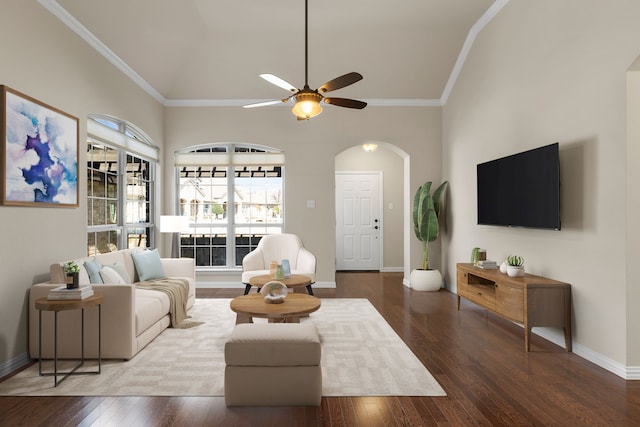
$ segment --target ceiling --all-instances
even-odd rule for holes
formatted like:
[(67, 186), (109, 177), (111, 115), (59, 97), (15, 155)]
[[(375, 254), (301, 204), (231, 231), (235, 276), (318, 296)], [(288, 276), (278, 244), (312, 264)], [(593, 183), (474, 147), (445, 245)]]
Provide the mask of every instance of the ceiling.
[[(164, 105), (241, 105), (246, 102), (283, 98), (288, 93), (258, 77), (262, 73), (273, 73), (301, 89), (304, 84), (304, 0), (38, 0), (41, 4), (53, 13)], [(456, 62), (463, 61), (470, 45), (477, 34), (508, 0), (309, 0), (309, 85), (314, 89), (331, 79), (351, 71), (362, 73), (364, 80), (331, 94), (336, 96), (360, 99), (379, 105), (441, 105), (446, 99), (457, 74)]]

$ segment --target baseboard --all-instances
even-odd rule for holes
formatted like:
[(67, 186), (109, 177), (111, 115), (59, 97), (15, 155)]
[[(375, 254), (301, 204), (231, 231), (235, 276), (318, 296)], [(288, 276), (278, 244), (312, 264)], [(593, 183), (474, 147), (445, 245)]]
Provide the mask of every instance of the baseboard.
[(384, 267), (380, 269), (380, 272), (392, 272), (390, 273), (399, 272), (403, 272), (405, 268), (401, 267)]
[[(227, 282), (221, 281), (210, 281), (212, 282), (197, 281), (196, 288), (226, 289), (233, 288), (244, 289), (245, 285), (236, 281)], [(312, 285), (313, 288), (328, 288), (326, 289), (336, 288), (336, 282), (330, 282), (326, 281), (324, 282), (317, 282)]]
[(28, 351), (22, 354), (17, 356), (16, 357), (5, 362), (0, 365), (0, 378), (10, 374), (31, 362), (31, 358), (29, 356)]

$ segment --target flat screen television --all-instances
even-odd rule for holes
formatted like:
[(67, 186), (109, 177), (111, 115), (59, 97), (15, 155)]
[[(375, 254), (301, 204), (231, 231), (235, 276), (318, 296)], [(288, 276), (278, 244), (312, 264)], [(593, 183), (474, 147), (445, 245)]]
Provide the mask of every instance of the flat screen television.
[(560, 212), (560, 188), (559, 143), (548, 145), (483, 163), (477, 164), (477, 224), (561, 230)]

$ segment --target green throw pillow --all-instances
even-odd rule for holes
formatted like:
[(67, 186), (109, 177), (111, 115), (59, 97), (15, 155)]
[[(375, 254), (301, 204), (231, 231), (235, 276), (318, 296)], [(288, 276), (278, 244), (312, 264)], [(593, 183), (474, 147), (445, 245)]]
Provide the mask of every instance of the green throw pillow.
[(95, 258), (92, 260), (84, 262), (84, 266), (88, 274), (90, 283), (93, 284), (104, 284), (103, 280), (100, 274), (101, 265)]
[(142, 281), (167, 278), (157, 249), (140, 252), (135, 252), (131, 253), (140, 281)]

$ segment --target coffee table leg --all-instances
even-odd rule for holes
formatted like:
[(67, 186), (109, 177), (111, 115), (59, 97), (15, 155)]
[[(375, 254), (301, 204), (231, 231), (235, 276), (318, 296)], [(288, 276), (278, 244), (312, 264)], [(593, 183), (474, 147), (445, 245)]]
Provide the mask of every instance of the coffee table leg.
[(237, 324), (248, 323), (253, 323), (253, 319), (252, 316), (245, 314), (238, 313), (236, 317), (236, 326)]

